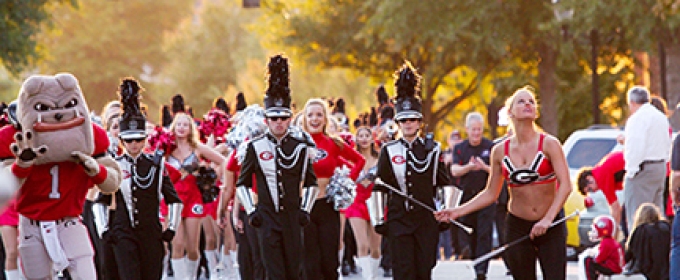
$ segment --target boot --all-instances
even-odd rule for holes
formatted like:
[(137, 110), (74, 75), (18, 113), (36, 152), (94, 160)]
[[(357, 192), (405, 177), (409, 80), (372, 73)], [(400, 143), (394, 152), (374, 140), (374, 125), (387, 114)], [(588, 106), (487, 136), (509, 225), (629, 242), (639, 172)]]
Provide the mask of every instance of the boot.
[(171, 263), (173, 272), (173, 278), (179, 280), (186, 280), (187, 278), (187, 268), (186, 270), (187, 265), (184, 257), (179, 259), (171, 259)]
[(200, 261), (200, 258), (196, 260), (191, 260), (187, 258), (186, 261), (186, 266), (185, 266), (187, 270), (186, 274), (187, 276), (186, 280), (195, 280), (197, 276), (198, 269)]
[(361, 271), (361, 275), (363, 279), (374, 279), (372, 278), (371, 278), (373, 274), (372, 265), (370, 256), (366, 256), (362, 257), (357, 257), (356, 260), (357, 265), (359, 266)]

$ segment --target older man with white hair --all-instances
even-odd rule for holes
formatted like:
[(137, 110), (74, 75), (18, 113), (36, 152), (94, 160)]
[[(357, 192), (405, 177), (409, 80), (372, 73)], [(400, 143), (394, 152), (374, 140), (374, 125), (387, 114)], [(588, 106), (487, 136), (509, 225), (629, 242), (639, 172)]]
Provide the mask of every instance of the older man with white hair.
[(642, 203), (649, 202), (653, 203), (663, 210), (664, 203), (664, 187), (666, 172), (666, 166), (670, 153), (671, 144), (670, 125), (666, 116), (650, 104), (650, 92), (643, 86), (634, 86), (627, 93), (628, 106), (631, 114), (626, 124), (625, 131), (625, 148), (624, 153), (626, 174), (624, 184), (624, 198), (625, 216), (627, 220), (628, 229), (632, 229), (635, 212)]

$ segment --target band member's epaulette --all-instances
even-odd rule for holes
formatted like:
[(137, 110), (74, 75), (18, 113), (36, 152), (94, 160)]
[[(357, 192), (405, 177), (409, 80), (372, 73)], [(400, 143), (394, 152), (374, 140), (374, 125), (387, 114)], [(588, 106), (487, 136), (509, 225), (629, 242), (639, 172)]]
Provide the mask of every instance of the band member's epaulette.
[(297, 140), (307, 144), (315, 147), (316, 145), (312, 138), (310, 134), (304, 131), (300, 128), (296, 126), (291, 126), (289, 129), (289, 135), (293, 138)]

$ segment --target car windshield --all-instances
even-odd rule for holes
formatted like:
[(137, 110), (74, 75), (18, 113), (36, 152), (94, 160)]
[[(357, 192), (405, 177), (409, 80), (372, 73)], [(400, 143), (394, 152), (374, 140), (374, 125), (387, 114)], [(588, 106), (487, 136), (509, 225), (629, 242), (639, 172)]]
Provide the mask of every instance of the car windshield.
[(567, 156), (567, 161), (570, 169), (579, 169), (584, 166), (594, 166), (606, 155), (612, 151), (617, 144), (616, 139), (606, 139), (584, 138), (577, 141), (572, 148)]

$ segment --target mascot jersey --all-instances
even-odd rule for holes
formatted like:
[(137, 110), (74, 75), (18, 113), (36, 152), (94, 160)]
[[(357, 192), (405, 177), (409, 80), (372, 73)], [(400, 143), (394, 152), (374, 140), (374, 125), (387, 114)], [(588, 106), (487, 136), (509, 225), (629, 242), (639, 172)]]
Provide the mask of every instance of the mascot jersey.
[[(68, 217), (77, 217), (81, 214), (88, 189), (101, 182), (95, 182), (93, 178), (87, 175), (81, 165), (74, 162), (59, 162), (34, 165), (18, 193), (17, 200), (17, 211), (28, 219), (43, 221), (56, 220)], [(5, 126), (0, 131), (0, 159), (15, 158), (9, 148), (17, 131), (13, 126)], [(105, 154), (109, 144), (107, 133), (100, 127), (93, 124), (93, 132), (95, 148), (92, 157)], [(104, 168), (101, 172), (106, 172)]]

